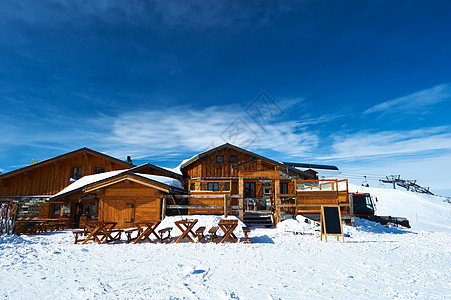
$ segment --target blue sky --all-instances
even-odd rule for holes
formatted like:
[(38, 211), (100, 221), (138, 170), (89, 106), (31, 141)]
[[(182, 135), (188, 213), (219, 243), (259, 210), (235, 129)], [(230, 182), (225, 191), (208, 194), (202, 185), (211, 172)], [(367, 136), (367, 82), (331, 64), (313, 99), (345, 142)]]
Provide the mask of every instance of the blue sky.
[(377, 179), (394, 174), (417, 180), (437, 193), (451, 196), (451, 117), (451, 38), (451, 3), (447, 1), (98, 1), (0, 1), (0, 171), (4, 172), (83, 147), (88, 147), (123, 159), (130, 154), (136, 163), (149, 162), (173, 168), (182, 160), (215, 145), (231, 142), (276, 160), (333, 164), (339, 167), (342, 175), (360, 184), (365, 174), (377, 186)]

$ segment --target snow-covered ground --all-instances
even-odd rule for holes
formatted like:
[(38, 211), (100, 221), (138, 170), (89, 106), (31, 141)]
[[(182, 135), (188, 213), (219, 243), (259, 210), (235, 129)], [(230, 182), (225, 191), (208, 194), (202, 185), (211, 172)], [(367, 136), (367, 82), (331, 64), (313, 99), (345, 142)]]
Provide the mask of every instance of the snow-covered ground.
[[(69, 230), (32, 236), (0, 236), (0, 297), (11, 299), (53, 299), (58, 298), (85, 299), (213, 299), (323, 299), (328, 298), (347, 299), (351, 298), (372, 299), (402, 298), (407, 299), (451, 299), (451, 233), (449, 221), (449, 213), (441, 214), (442, 204), (438, 201), (432, 210), (434, 215), (431, 229), (440, 224), (439, 231), (426, 231), (431, 218), (418, 213), (419, 221), (412, 222), (413, 229), (386, 227), (364, 220), (357, 219), (355, 228), (345, 226), (345, 243), (329, 237), (328, 242), (320, 241), (319, 228), (315, 223), (306, 223), (302, 217), (280, 223), (277, 229), (253, 228), (250, 234), (252, 244), (244, 244), (242, 231), (236, 232), (242, 242), (235, 244), (198, 243), (130, 244), (121, 243), (102, 245), (93, 244), (73, 245), (73, 235)], [(409, 216), (400, 212), (386, 213), (384, 191), (372, 191), (378, 195), (379, 211), (396, 216)], [(190, 216), (199, 219), (198, 226), (209, 226), (217, 223), (220, 217)], [(421, 202), (414, 197), (405, 209), (422, 207), (424, 201), (436, 201), (420, 195)], [(170, 225), (181, 217), (165, 218), (160, 227)], [(305, 234), (292, 234), (298, 231)]]

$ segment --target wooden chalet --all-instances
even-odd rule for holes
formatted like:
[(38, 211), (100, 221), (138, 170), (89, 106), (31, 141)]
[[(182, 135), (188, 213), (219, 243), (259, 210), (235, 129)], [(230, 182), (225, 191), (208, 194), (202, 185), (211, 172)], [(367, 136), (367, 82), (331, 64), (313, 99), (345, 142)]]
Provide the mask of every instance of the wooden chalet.
[(347, 194), (347, 181), (344, 186), (342, 194), (337, 191), (344, 185), (337, 182), (333, 189), (329, 186), (326, 195), (324, 185), (319, 190), (311, 187), (324, 184), (316, 178), (316, 171), (311, 169), (304, 171), (283, 163), (275, 161), (249, 151), (227, 143), (197, 155), (181, 164), (180, 169), (183, 175), (185, 188), (188, 192), (188, 206), (179, 206), (188, 208), (188, 214), (203, 213), (221, 214), (227, 209), (229, 213), (235, 211), (242, 220), (246, 213), (274, 213), (276, 222), (283, 218), (284, 214), (295, 214), (299, 211), (308, 211), (316, 213), (319, 209), (321, 204), (335, 204), (342, 203), (349, 208)]
[(41, 205), (40, 217), (47, 217), (51, 215), (56, 204), (62, 206), (62, 214), (68, 217), (74, 228), (78, 228), (82, 220), (96, 220), (110, 222), (117, 222), (117, 228), (128, 228), (134, 226), (133, 222), (149, 220), (158, 220), (162, 219), (162, 206), (164, 206), (165, 196), (172, 194), (184, 194), (181, 182), (176, 179), (170, 177), (148, 174), (136, 173), (131, 170), (116, 171), (84, 177), (70, 186), (50, 198), (48, 211)]
[(126, 162), (104, 154), (87, 148), (83, 148), (52, 158), (6, 173), (0, 175), (0, 200), (11, 200), (20, 204), (22, 208), (21, 211), (22, 216), (32, 217), (36, 217), (39, 209), (39, 203), (46, 202), (50, 196), (54, 195), (69, 185), (83, 176), (106, 172), (115, 170), (128, 169), (135, 166), (130, 162)]
[(40, 196), (44, 195), (49, 196), (57, 193), (69, 185), (74, 181), (79, 179), (84, 176), (116, 170), (133, 168), (135, 166), (130, 162), (126, 162), (93, 150), (87, 148), (83, 148), (78, 150), (71, 152), (49, 159), (0, 175), (0, 197), (11, 196)]
[(275, 223), (295, 214), (319, 214), (321, 204), (338, 204), (352, 219), (352, 208), (349, 204), (347, 181), (322, 181), (317, 179), (317, 174), (311, 165), (300, 165), (279, 162), (227, 143), (196, 155), (183, 163), (175, 171), (148, 163), (138, 166), (132, 165), (131, 160), (123, 161), (89, 149), (84, 148), (13, 171), (0, 176), (0, 200), (22, 201), (22, 209), (32, 217), (49, 218), (65, 217), (69, 219), (73, 227), (80, 227), (80, 220), (87, 219), (118, 222), (118, 228), (132, 227), (132, 222), (153, 219), (160, 219), (169, 214), (235, 214), (241, 219), (252, 214), (271, 215)]

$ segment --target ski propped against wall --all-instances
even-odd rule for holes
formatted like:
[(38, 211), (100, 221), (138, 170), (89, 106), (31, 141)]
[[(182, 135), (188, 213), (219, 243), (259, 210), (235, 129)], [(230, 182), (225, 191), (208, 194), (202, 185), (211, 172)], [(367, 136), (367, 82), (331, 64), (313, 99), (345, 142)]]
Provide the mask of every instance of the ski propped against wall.
[(4, 202), (0, 202), (1, 203), (0, 210), (0, 235), (5, 234), (11, 235), (14, 234), (15, 226), (17, 220), (18, 212), (18, 204), (10, 201), (2, 201)]

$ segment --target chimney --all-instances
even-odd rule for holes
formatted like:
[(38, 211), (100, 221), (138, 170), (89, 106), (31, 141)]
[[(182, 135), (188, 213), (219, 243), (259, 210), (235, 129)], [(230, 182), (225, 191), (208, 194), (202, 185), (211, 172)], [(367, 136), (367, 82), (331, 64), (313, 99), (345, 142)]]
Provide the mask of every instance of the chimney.
[(133, 164), (131, 157), (132, 156), (127, 156), (126, 162), (130, 164)]

